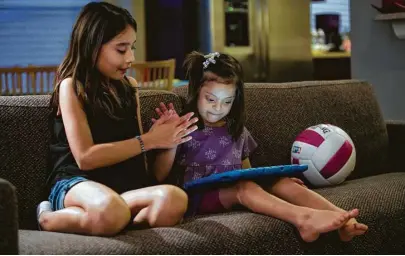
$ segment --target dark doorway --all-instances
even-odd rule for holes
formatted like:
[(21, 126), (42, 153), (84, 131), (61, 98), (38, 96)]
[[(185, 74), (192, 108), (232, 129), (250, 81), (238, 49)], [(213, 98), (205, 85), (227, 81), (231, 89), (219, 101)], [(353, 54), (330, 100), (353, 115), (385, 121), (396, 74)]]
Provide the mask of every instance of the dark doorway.
[(182, 64), (187, 53), (193, 50), (198, 50), (200, 46), (199, 41), (198, 21), (199, 15), (198, 8), (199, 0), (145, 0), (146, 32), (146, 59), (150, 61), (155, 60), (162, 60), (172, 58), (176, 58), (176, 65), (175, 78), (184, 79), (184, 73), (182, 68)]

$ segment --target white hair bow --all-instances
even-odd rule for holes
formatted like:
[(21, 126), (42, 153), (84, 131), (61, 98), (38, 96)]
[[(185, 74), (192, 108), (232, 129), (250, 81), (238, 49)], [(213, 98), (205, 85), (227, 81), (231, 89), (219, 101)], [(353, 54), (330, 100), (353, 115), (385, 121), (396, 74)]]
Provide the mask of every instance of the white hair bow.
[(204, 56), (205, 60), (206, 59), (203, 63), (203, 69), (206, 69), (209, 65), (211, 63), (215, 64), (216, 63), (215, 58), (215, 57), (219, 57), (221, 55), (217, 52), (215, 52)]

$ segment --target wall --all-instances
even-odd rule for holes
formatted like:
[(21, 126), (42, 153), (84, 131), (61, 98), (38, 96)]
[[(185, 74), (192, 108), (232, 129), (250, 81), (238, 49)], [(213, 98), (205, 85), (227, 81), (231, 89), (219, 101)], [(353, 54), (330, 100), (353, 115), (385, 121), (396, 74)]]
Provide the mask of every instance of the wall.
[(390, 22), (374, 21), (377, 11), (369, 5), (373, 4), (380, 6), (382, 0), (352, 0), (350, 5), (351, 11), (351, 15), (352, 59), (352, 77), (356, 79), (365, 79), (373, 85), (385, 119), (398, 119), (405, 120), (405, 40), (400, 40), (395, 37)]
[[(311, 29), (315, 29), (315, 15), (319, 13), (338, 13), (342, 16), (340, 16), (341, 21), (340, 28), (340, 32), (346, 32), (350, 31), (350, 9), (349, 11), (350, 0), (325, 0), (327, 1), (316, 3), (318, 2), (311, 3)], [(356, 0), (359, 1), (364, 1), (362, 0)]]
[(136, 61), (146, 61), (146, 36), (145, 13), (145, 0), (107, 0), (105, 1), (124, 8), (128, 10), (133, 16), (137, 23), (137, 29), (138, 27), (137, 36), (137, 41), (135, 45), (136, 47), (135, 53), (135, 57)]
[[(310, 14), (310, 0), (268, 0), (269, 15), (268, 20), (269, 20), (268, 57), (269, 61), (268, 76), (266, 81), (271, 82), (286, 82), (293, 81), (312, 80), (313, 68), (311, 50), (310, 26), (308, 22), (308, 17)], [(294, 17), (294, 21), (285, 21), (285, 17)]]

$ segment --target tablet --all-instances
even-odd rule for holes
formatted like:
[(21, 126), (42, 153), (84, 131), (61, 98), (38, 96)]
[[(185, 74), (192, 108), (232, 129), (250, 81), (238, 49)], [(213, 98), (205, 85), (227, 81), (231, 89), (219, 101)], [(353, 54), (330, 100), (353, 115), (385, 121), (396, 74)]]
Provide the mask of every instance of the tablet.
[(222, 185), (226, 185), (232, 183), (242, 180), (257, 180), (261, 178), (269, 177), (273, 176), (274, 177), (285, 176), (306, 171), (309, 167), (307, 165), (297, 164), (290, 165), (283, 165), (264, 167), (260, 167), (244, 169), (239, 169), (221, 173), (213, 174), (209, 176), (191, 181), (184, 184), (184, 189), (187, 190), (201, 189), (213, 187), (217, 187)]

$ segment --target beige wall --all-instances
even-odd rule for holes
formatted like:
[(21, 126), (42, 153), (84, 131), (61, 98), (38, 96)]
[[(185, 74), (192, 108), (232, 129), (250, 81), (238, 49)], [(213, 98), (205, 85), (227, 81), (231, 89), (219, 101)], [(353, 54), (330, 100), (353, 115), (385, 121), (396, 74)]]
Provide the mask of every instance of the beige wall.
[(352, 47), (351, 60), (352, 78), (357, 79), (365, 80), (372, 84), (381, 107), (385, 119), (396, 119), (405, 120), (405, 83), (405, 40), (398, 39), (393, 32), (390, 21), (375, 21), (374, 18), (378, 13), (375, 9), (370, 7), (372, 3), (377, 6), (381, 6), (381, 0), (353, 0), (350, 2), (351, 14), (351, 31)]

